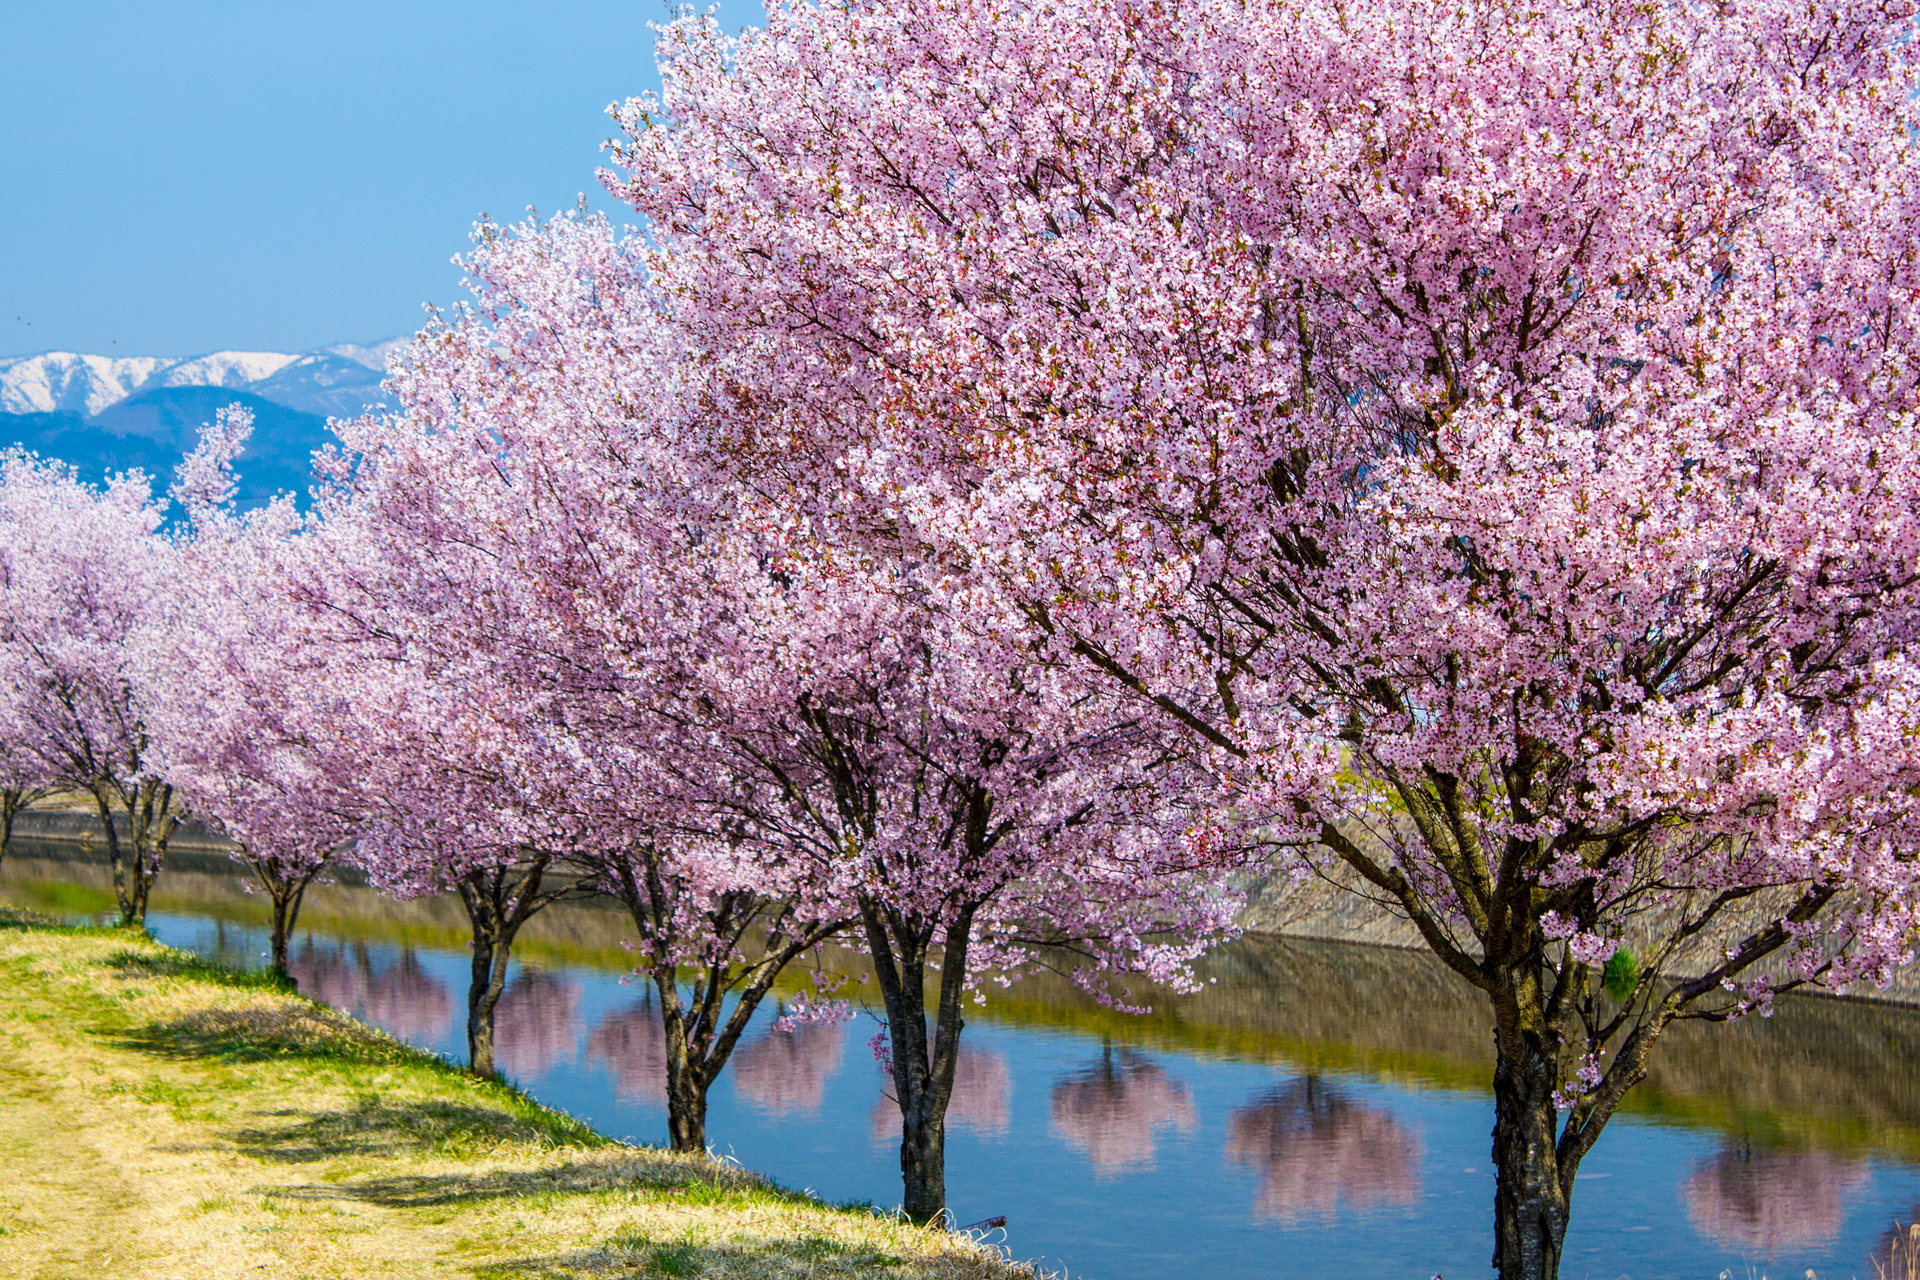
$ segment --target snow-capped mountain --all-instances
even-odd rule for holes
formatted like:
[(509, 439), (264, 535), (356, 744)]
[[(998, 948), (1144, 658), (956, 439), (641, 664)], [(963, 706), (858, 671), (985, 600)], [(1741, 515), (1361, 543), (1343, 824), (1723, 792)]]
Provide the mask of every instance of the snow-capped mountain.
[(90, 420), (129, 398), (165, 388), (206, 387), (248, 392), (293, 409), (328, 416), (347, 416), (388, 403), (380, 388), (386, 355), (400, 340), (368, 344), (341, 344), (300, 354), (224, 351), (183, 359), (148, 357), (113, 357), (63, 352), (0, 359), (0, 413), (76, 413)]
[(174, 362), (152, 357), (113, 358), (52, 351), (39, 355), (0, 360), (0, 412), (75, 412), (91, 417), (130, 395), (156, 373)]
[(222, 407), (237, 403), (254, 413), (254, 435), (238, 461), (241, 502), (263, 501), (278, 492), (307, 493), (312, 452), (330, 441), (327, 418), (351, 416), (390, 404), (380, 388), (386, 357), (399, 340), (370, 344), (343, 344), (303, 353), (222, 351), (190, 358), (114, 357), (58, 352), (0, 359), (0, 448), (16, 446), (73, 464), (88, 479), (137, 467), (164, 484), (179, 460)]
[(179, 361), (156, 372), (139, 390), (143, 391), (160, 387), (209, 386), (230, 389), (242, 389), (272, 376), (300, 357), (293, 355), (265, 352), (223, 351)]

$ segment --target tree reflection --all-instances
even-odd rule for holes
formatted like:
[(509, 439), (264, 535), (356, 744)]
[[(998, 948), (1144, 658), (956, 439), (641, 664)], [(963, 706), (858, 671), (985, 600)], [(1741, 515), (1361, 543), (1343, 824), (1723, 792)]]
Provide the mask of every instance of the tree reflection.
[(1409, 1205), (1419, 1200), (1421, 1148), (1417, 1133), (1386, 1110), (1361, 1103), (1309, 1074), (1232, 1113), (1228, 1123), (1227, 1155), (1232, 1162), (1252, 1167), (1262, 1175), (1254, 1203), (1255, 1216), (1272, 1221), (1331, 1220), (1340, 1209), (1357, 1210), (1383, 1205)]
[(495, 1013), (496, 1057), (505, 1074), (524, 1078), (542, 1075), (562, 1060), (572, 1061), (576, 1057), (583, 1029), (579, 1012), (580, 988), (576, 980), (546, 970), (522, 968), (503, 993)]
[(759, 1110), (776, 1115), (795, 1113), (814, 1114), (823, 1102), (826, 1082), (839, 1066), (844, 1044), (843, 1027), (809, 1022), (789, 1031), (771, 1029), (740, 1049), (732, 1067), (736, 1093)]
[[(953, 1090), (946, 1116), (947, 1129), (964, 1128), (985, 1136), (1001, 1136), (1008, 1130), (1012, 1082), (1009, 1067), (1003, 1056), (962, 1043), (958, 1052)], [(901, 1119), (898, 1107), (889, 1092), (883, 1092), (872, 1110), (870, 1130), (875, 1142), (896, 1141), (901, 1137)], [(890, 1091), (890, 1080), (882, 1088)]]
[(614, 1079), (617, 1095), (623, 1099), (659, 1102), (664, 1096), (666, 1077), (665, 1037), (658, 1012), (650, 996), (645, 1001), (605, 1016), (586, 1040), (589, 1058), (602, 1063)]
[(1151, 1168), (1160, 1129), (1170, 1126), (1182, 1132), (1191, 1131), (1197, 1119), (1189, 1088), (1143, 1055), (1107, 1044), (1099, 1062), (1060, 1079), (1053, 1087), (1050, 1103), (1053, 1128), (1069, 1145), (1087, 1153), (1097, 1176), (1107, 1176), (1129, 1168)]
[(1716, 1242), (1762, 1256), (1776, 1256), (1781, 1250), (1832, 1240), (1843, 1224), (1847, 1199), (1868, 1177), (1862, 1160), (1817, 1150), (1776, 1149), (1729, 1141), (1712, 1157), (1698, 1164), (1682, 1185), (1682, 1197), (1695, 1227)]
[(318, 943), (308, 938), (291, 960), (288, 968), (302, 994), (350, 1014), (401, 1039), (418, 1042), (434, 1040), (445, 1032), (454, 1019), (454, 999), (448, 987), (428, 972), (411, 949), (404, 950), (391, 963), (376, 965), (366, 944)]

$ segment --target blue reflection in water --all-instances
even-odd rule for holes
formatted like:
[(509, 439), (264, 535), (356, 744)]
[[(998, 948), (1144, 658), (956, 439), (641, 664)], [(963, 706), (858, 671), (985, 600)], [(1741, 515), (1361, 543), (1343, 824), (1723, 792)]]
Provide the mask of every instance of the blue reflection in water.
[[(1069, 1031), (975, 1020), (969, 1023), (949, 1124), (948, 1187), (960, 1223), (1005, 1213), (1013, 1256), (1099, 1280), (1211, 1277), (1474, 1277), (1488, 1274), (1492, 1178), (1487, 1159), (1492, 1108), (1483, 1094), (1400, 1083), (1359, 1072), (1298, 1073), (1283, 1062), (1253, 1063), (1135, 1046)], [(1751, 1146), (1706, 1130), (1619, 1117), (1583, 1165), (1563, 1274), (1569, 1280), (1798, 1276), (1871, 1277), (1891, 1246), (1889, 1223), (1911, 1221), (1920, 1190), (1915, 1167), (1865, 1156)], [(897, 1115), (864, 1042), (871, 1025), (773, 1030), (766, 1010), (710, 1098), (709, 1135), (722, 1155), (827, 1199), (898, 1203)], [(496, 1017), (501, 1067), (536, 1096), (622, 1138), (664, 1142), (664, 1052), (657, 1014), (645, 989), (598, 969), (516, 966)], [(300, 989), (419, 1045), (458, 1059), (463, 1053), (467, 958), (460, 953), (348, 941), (306, 931), (293, 953)], [(149, 922), (162, 941), (252, 964), (266, 948), (264, 932), (210, 919), (156, 912)]]

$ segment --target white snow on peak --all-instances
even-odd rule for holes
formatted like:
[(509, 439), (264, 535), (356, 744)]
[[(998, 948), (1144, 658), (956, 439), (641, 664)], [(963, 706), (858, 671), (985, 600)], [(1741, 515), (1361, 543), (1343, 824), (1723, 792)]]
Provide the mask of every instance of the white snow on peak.
[(62, 352), (49, 352), (11, 360), (0, 373), (0, 413), (74, 411), (90, 417), (126, 397), (162, 368), (174, 362), (162, 357), (109, 357)]
[(299, 358), (295, 355), (261, 352), (222, 351), (175, 362), (156, 373), (144, 386), (151, 387), (205, 386), (238, 389), (272, 376)]
[(320, 353), (337, 356), (384, 374), (387, 356), (410, 340), (406, 338), (393, 338), (369, 344), (343, 343), (321, 348)]
[[(262, 389), (270, 398), (313, 413), (358, 413), (357, 389), (342, 390), (341, 375), (321, 370), (309, 377), (306, 365), (322, 366), (329, 357), (359, 365), (377, 374), (384, 373), (386, 354), (406, 341), (395, 339), (370, 344), (341, 344), (306, 353), (223, 351), (183, 359), (170, 357), (112, 357), (61, 352), (0, 358), (0, 413), (73, 412), (91, 418), (140, 391), (163, 388), (205, 386), (234, 390)], [(369, 398), (378, 400), (377, 377), (368, 377)]]

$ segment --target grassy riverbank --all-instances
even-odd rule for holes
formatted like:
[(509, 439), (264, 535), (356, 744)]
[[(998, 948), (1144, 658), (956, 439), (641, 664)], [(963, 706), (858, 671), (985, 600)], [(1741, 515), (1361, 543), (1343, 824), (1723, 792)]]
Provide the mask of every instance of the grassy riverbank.
[(752, 1277), (779, 1280), (854, 1275), (909, 1280), (1014, 1280), (1031, 1275), (964, 1239), (786, 1193), (730, 1166), (617, 1144), (505, 1087), (481, 1081), (251, 975), (234, 974), (130, 931), (58, 928), (0, 907), (0, 1169), (0, 1272), (34, 1278), (282, 1277), (319, 1280), (384, 1277)]

